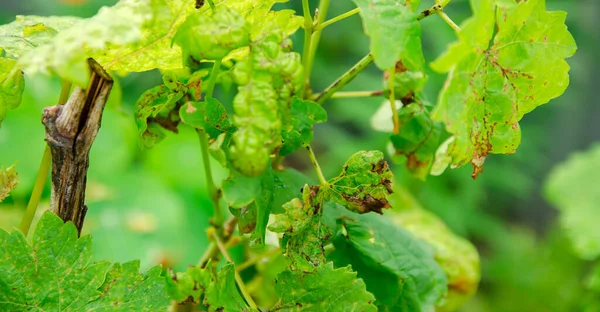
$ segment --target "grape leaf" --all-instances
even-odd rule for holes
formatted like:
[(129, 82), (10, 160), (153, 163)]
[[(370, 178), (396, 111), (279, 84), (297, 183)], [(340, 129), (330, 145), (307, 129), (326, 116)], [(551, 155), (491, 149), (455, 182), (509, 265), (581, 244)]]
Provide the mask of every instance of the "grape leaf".
[[(93, 17), (86, 19), (81, 19), (71, 27), (61, 31), (49, 42), (25, 53), (19, 60), (19, 64), (27, 72), (31, 74), (38, 72), (47, 73), (51, 70), (61, 77), (81, 86), (86, 86), (89, 78), (87, 58), (102, 55), (108, 47), (117, 47), (138, 42), (142, 37), (142, 27), (148, 23), (153, 23), (154, 16), (153, 11), (156, 7), (162, 7), (161, 1), (157, 0), (150, 1), (123, 0), (111, 7), (104, 7)], [(100, 60), (101, 65), (106, 60)]]
[[(205, 268), (193, 267), (189, 267), (187, 272), (174, 274), (171, 270), (171, 276), (166, 276), (166, 287), (171, 297), (175, 300), (182, 303), (191, 303), (202, 304), (209, 307), (209, 311), (258, 311), (248, 306), (239, 292), (236, 285), (235, 278), (235, 268), (232, 263), (228, 263), (222, 267), (218, 273), (213, 272), (213, 264), (209, 261)], [(200, 300), (204, 294), (204, 300)]]
[(249, 30), (244, 17), (233, 10), (226, 7), (221, 6), (207, 12), (198, 11), (190, 15), (184, 23), (179, 28), (173, 40), (178, 45), (182, 48), (184, 63), (192, 64), (196, 64), (205, 59), (212, 60), (221, 60), (232, 51), (238, 48), (248, 45), (250, 40)]
[(325, 210), (327, 214), (336, 214), (337, 230), (332, 240), (335, 246), (335, 250), (331, 257), (339, 267), (350, 264), (357, 269), (358, 277), (363, 278), (367, 286), (367, 290), (373, 293), (378, 300), (374, 303), (381, 308), (386, 308), (391, 311), (432, 311), (435, 306), (443, 297), (446, 291), (447, 280), (445, 274), (436, 262), (430, 249), (407, 231), (394, 225), (391, 221), (378, 215), (368, 214), (361, 215), (328, 205)]
[(321, 224), (321, 203), (319, 198), (317, 198), (318, 187), (312, 187), (305, 185), (303, 191), (303, 195), (302, 200), (296, 198), (289, 202), (283, 205), (286, 213), (275, 215), (275, 221), (268, 226), (269, 231), (280, 233), (285, 233), (281, 242), (281, 248), (285, 251), (284, 254), (291, 262), (291, 269), (307, 272), (314, 272), (319, 267), (325, 263), (325, 257), (323, 247), (323, 243), (330, 235), (328, 229)]
[(0, 203), (9, 196), (10, 192), (17, 187), (18, 183), (18, 174), (15, 169), (16, 163), (6, 168), (3, 165), (0, 169)]
[(72, 26), (82, 18), (63, 16), (52, 16), (48, 17), (34, 16), (27, 16), (17, 15), (15, 20), (11, 23), (0, 26), (0, 47), (5, 50), (7, 56), (17, 59), (30, 50), (51, 41), (54, 36), (59, 32)]
[(182, 99), (186, 91), (180, 89), (170, 90), (166, 85), (161, 85), (148, 90), (141, 95), (136, 104), (135, 113), (136, 122), (141, 140), (142, 147), (151, 148), (166, 137), (164, 129), (177, 133), (177, 127), (180, 121), (178, 112), (181, 106), (180, 100)]
[(582, 258), (588, 260), (596, 259), (600, 254), (600, 234), (597, 230), (597, 225), (600, 220), (600, 191), (597, 186), (597, 178), (600, 173), (600, 145), (596, 144), (586, 151), (574, 154), (568, 160), (554, 168), (547, 179), (545, 190), (546, 197), (560, 211), (559, 220), (561, 227), (565, 229), (578, 255)]
[(379, 151), (360, 151), (351, 156), (346, 162), (340, 175), (328, 181), (328, 185), (319, 190), (325, 200), (332, 200), (344, 206), (349, 210), (360, 213), (365, 213), (373, 211), (378, 213), (382, 213), (382, 209), (390, 207), (388, 202), (386, 196), (392, 192), (391, 185), (394, 177), (387, 164), (383, 159), (383, 154)]
[(490, 0), (472, 1), (474, 15), (462, 25), (458, 41), (449, 46), (448, 50), (433, 63), (431, 67), (440, 72), (449, 72), (445, 86), (442, 90), (433, 117), (445, 123), (447, 129), (455, 138), (448, 148), (448, 155), (452, 157), (452, 166), (457, 167), (470, 162), (474, 167), (472, 176), (476, 178), (481, 173), (483, 164), (488, 154), (509, 154), (514, 152), (520, 143), (520, 128), (518, 122), (526, 113), (562, 94), (569, 84), (569, 67), (565, 60), (576, 52), (575, 41), (564, 24), (566, 12), (546, 12), (545, 0), (515, 1), (503, 1), (496, 4)]
[(214, 98), (209, 98), (202, 102), (188, 102), (181, 106), (179, 113), (181, 120), (185, 123), (195, 128), (202, 129), (208, 134), (210, 138), (215, 139), (222, 133), (231, 133), (235, 131), (235, 127), (233, 126), (225, 108), (219, 101)]
[(146, 275), (138, 274), (139, 260), (123, 264), (112, 264), (106, 261), (91, 264), (91, 239), (89, 235), (78, 239), (76, 227), (70, 222), (66, 223), (48, 210), (43, 214), (34, 232), (32, 245), (28, 244), (21, 232), (15, 231), (11, 234), (0, 229), (0, 251), (4, 256), (0, 261), (0, 269), (3, 273), (0, 277), (0, 302), (3, 308), (10, 310), (36, 309), (50, 311), (77, 310), (102, 310), (110, 307), (114, 310), (124, 310), (154, 311), (167, 308), (170, 303), (165, 291), (160, 267), (151, 268)]
[(317, 123), (321, 123), (327, 121), (327, 113), (320, 105), (314, 102), (299, 99), (294, 96), (291, 106), (291, 122), (283, 126), (282, 135), (284, 142), (279, 152), (280, 155), (285, 156), (290, 154), (296, 150), (304, 144), (309, 144), (313, 138), (312, 126)]
[(422, 68), (424, 61), (421, 44), (421, 31), (420, 24), (417, 20), (417, 16), (414, 11), (419, 1), (391, 0), (353, 0), (356, 5), (360, 8), (360, 14), (363, 20), (365, 33), (371, 37), (370, 50), (373, 55), (375, 63), (381, 69), (388, 69), (393, 68), (396, 62), (401, 58), (409, 70), (414, 70)]
[(276, 290), (281, 297), (281, 301), (274, 310), (297, 311), (377, 311), (376, 307), (371, 303), (375, 300), (374, 296), (365, 289), (365, 284), (361, 279), (356, 277), (356, 273), (352, 271), (350, 267), (334, 269), (332, 263), (328, 263), (318, 268), (315, 272), (308, 273), (287, 270), (279, 274), (275, 286)]
[(274, 171), (274, 190), (272, 206), (272, 213), (278, 214), (284, 212), (282, 206), (293, 199), (301, 196), (302, 190), (305, 184), (311, 181), (304, 174), (296, 170), (290, 168), (286, 168), (281, 171)]
[(438, 217), (423, 208), (407, 191), (400, 188), (394, 188), (394, 193), (389, 199), (394, 210), (390, 210), (390, 216), (393, 223), (407, 230), (419, 240), (430, 246), (433, 250), (435, 260), (445, 273), (448, 280), (447, 294), (443, 301), (436, 306), (436, 311), (455, 311), (475, 294), (480, 278), (480, 265), (479, 256), (474, 246), (467, 240), (454, 234)]
[(25, 83), (24, 80), (23, 73), (16, 68), (16, 61), (11, 59), (0, 57), (0, 127), (6, 115), (8, 109), (15, 109), (20, 105)]

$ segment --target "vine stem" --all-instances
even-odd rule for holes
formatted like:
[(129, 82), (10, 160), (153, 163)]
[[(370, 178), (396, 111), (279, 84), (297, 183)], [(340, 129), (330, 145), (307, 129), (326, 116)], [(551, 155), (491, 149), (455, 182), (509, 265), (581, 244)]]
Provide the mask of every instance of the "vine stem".
[(210, 165), (210, 158), (208, 150), (209, 148), (208, 138), (206, 132), (202, 129), (197, 129), (198, 134), (201, 147), (204, 168), (206, 181), (210, 197), (213, 203), (214, 209), (214, 223), (221, 226), (222, 219), (222, 215), (219, 203), (219, 199), (220, 195), (214, 183), (212, 173), (212, 169)]
[[(386, 95), (385, 94), (385, 92), (381, 90), (375, 90), (371, 91), (355, 91), (337, 92), (333, 94), (330, 98), (332, 99), (349, 98), (350, 98), (373, 97)], [(315, 99), (320, 95), (318, 94), (314, 96)]]
[[(242, 279), (237, 270), (235, 270), (235, 279), (242, 294), (244, 298), (251, 308), (258, 309), (256, 304), (248, 292)], [(223, 244), (217, 233), (213, 233), (213, 237), (217, 246), (221, 253), (228, 262), (234, 263), (232, 259), (227, 250)]]
[(212, 11), (216, 10), (215, 9), (215, 5), (213, 1), (214, 0), (207, 0)]
[(418, 21), (422, 20), (427, 17), (435, 14), (439, 15), (449, 26), (455, 30), (455, 32), (460, 32), (460, 28), (443, 10), (445, 7), (451, 0), (444, 0), (423, 11), (420, 14), (417, 18)]
[(236, 271), (240, 272), (248, 268), (262, 260), (271, 258), (273, 256), (281, 254), (281, 250), (279, 248), (275, 248), (265, 253), (259, 255), (255, 257), (244, 262), (238, 266), (236, 266)]
[(400, 130), (399, 131), (400, 125), (399, 119), (395, 98), (395, 92), (394, 88), (395, 78), (395, 67), (394, 67), (390, 70), (391, 74), (388, 83), (389, 95), (389, 99), (392, 112), (393, 122), (394, 127), (393, 128), (393, 134), (399, 134)]
[(205, 92), (205, 97), (208, 98), (212, 98), (212, 96), (221, 64), (222, 64), (222, 60), (216, 60), (214, 64), (209, 79), (207, 88)]
[(315, 98), (315, 101), (320, 104), (331, 98), (333, 94), (334, 94), (341, 89), (350, 82), (361, 72), (373, 62), (373, 57), (371, 53), (370, 53), (364, 57), (334, 82)]
[(437, 14), (456, 32), (460, 32), (460, 28), (445, 12), (441, 11)]
[(328, 183), (324, 176), (321, 168), (317, 160), (313, 150), (310, 145), (304, 145), (307, 150), (313, 166), (318, 176), (321, 185), (327, 185)]
[[(37, 174), (35, 183), (24, 215), (21, 221), (19, 228), (26, 237), (27, 235), (39, 204), (44, 187), (45, 186), (52, 161), (52, 157), (50, 147), (46, 144), (41, 163)], [(70, 81), (64, 80), (61, 86), (61, 92), (59, 97), (58, 104), (64, 104), (67, 102), (72, 85)]]
[(326, 21), (321, 24), (318, 24), (316, 28), (315, 26), (315, 31), (320, 31), (330, 25), (344, 19), (354, 15), (360, 12), (360, 8), (356, 8), (354, 9), (349, 11), (345, 13), (339, 15), (331, 19)]
[(303, 86), (300, 92), (300, 97), (304, 98), (306, 91), (309, 88), (310, 70), (308, 70), (309, 56), (311, 48), (311, 43), (313, 32), (313, 23), (312, 18), (310, 13), (310, 9), (308, 0), (302, 0), (303, 11), (304, 17), (304, 37), (303, 60), (303, 66), (304, 70), (302, 80)]
[[(314, 59), (318, 45), (320, 40), (321, 32), (320, 30), (313, 32), (311, 39), (310, 50), (306, 56), (307, 62), (304, 68), (306, 76), (310, 80)], [(317, 22), (316, 20), (317, 25), (324, 23), (326, 18), (329, 7), (330, 0), (321, 0), (319, 4), (318, 11)]]

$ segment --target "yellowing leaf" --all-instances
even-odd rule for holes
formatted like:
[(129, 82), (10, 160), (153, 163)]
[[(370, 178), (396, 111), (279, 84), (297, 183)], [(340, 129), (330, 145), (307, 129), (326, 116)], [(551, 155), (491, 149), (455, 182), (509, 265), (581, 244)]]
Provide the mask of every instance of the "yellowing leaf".
[(439, 72), (449, 72), (447, 81), (439, 97), (439, 101), (432, 117), (445, 123), (447, 130), (455, 137), (448, 149), (448, 155), (452, 157), (452, 166), (457, 167), (470, 162), (474, 166), (473, 177), (477, 177), (488, 154), (513, 154), (520, 143), (520, 128), (518, 122), (525, 114), (565, 92), (569, 82), (569, 67), (564, 59), (573, 55), (576, 49), (575, 43), (565, 24), (566, 12), (546, 12), (545, 0), (533, 0), (516, 2), (512, 0), (495, 3), (491, 0), (472, 1), (474, 15), (462, 25), (458, 41), (452, 44), (446, 52), (431, 65)]

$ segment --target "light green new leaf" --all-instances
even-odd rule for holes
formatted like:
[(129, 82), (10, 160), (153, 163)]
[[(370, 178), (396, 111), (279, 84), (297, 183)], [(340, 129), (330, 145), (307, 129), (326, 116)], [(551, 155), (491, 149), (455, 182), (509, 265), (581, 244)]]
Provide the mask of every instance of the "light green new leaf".
[[(87, 58), (103, 55), (107, 49), (136, 43), (140, 41), (143, 36), (142, 29), (147, 23), (153, 23), (154, 9), (162, 8), (163, 4), (161, 0), (144, 1), (140, 0), (121, 0), (115, 6), (102, 8), (96, 15), (90, 18), (80, 20), (71, 27), (60, 32), (49, 42), (25, 53), (19, 60), (19, 66), (31, 74), (38, 72), (47, 73), (51, 71), (63, 78), (81, 86), (86, 86), (89, 78)], [(103, 66), (106, 60), (102, 58), (99, 62)]]
[(206, 287), (205, 304), (209, 306), (209, 311), (241, 311), (245, 312), (250, 311), (257, 311), (257, 310), (249, 307), (244, 300), (237, 288), (235, 278), (235, 267), (231, 262), (221, 268), (217, 275), (213, 275), (212, 282)]
[[(191, 266), (183, 273), (179, 272), (175, 273), (169, 268), (169, 274), (165, 276), (166, 289), (170, 297), (174, 300), (180, 303), (185, 302), (183, 301), (197, 304), (201, 303), (201, 297), (205, 292), (206, 288), (210, 283), (211, 277), (211, 273), (209, 269), (197, 267)], [(206, 266), (208, 268), (212, 268), (212, 263), (210, 259)]]
[(443, 271), (435, 261), (433, 252), (427, 246), (405, 230), (396, 226), (389, 220), (379, 215), (369, 214), (360, 215), (345, 211), (332, 205), (326, 207), (326, 214), (334, 214), (338, 227), (333, 240), (335, 251), (330, 257), (337, 266), (345, 266), (349, 264), (358, 272), (358, 277), (364, 279), (368, 291), (374, 294), (377, 299), (375, 303), (382, 310), (405, 312), (422, 311), (432, 311), (438, 302), (442, 299), (446, 292), (447, 279)]
[(394, 187), (394, 194), (390, 196), (390, 203), (394, 209), (389, 211), (393, 223), (407, 230), (419, 240), (430, 246), (433, 250), (435, 260), (445, 273), (448, 280), (447, 294), (442, 302), (437, 305), (436, 311), (440, 312), (447, 311), (455, 311), (475, 294), (480, 280), (480, 265), (479, 256), (475, 247), (467, 240), (454, 234), (438, 217), (424, 209), (407, 191), (399, 187)]
[(283, 205), (297, 197), (301, 197), (304, 185), (311, 182), (309, 178), (299, 171), (290, 168), (286, 168), (280, 171), (274, 171), (274, 192), (272, 206), (272, 213), (278, 214), (283, 212)]
[(181, 106), (179, 113), (181, 120), (186, 124), (198, 129), (203, 129), (208, 134), (210, 138), (215, 139), (222, 133), (231, 133), (235, 131), (235, 127), (233, 126), (225, 108), (216, 98), (209, 98), (202, 102), (188, 102)]
[(25, 84), (23, 74), (16, 66), (16, 61), (11, 59), (0, 57), (0, 127), (6, 115), (8, 109), (15, 109), (20, 105), (21, 99)]
[(360, 8), (360, 14), (363, 20), (365, 32), (371, 37), (370, 49), (376, 64), (379, 68), (387, 70), (393, 68), (397, 62), (401, 59), (407, 68), (411, 70), (417, 70), (422, 68), (424, 61), (421, 44), (421, 28), (413, 8), (414, 5), (418, 6), (418, 1), (392, 0), (353, 0), (356, 5)]
[(250, 34), (245, 19), (238, 13), (224, 6), (220, 6), (213, 11), (205, 12), (199, 11), (192, 14), (186, 20), (179, 28), (173, 42), (182, 48), (184, 63), (192, 64), (196, 64), (205, 59), (212, 60), (221, 60), (232, 51), (238, 48), (249, 45), (250, 39)]
[(379, 151), (360, 151), (351, 156), (346, 162), (340, 175), (328, 181), (328, 185), (319, 191), (325, 200), (332, 200), (344, 206), (350, 210), (359, 213), (365, 213), (373, 211), (378, 213), (382, 213), (382, 209), (390, 207), (388, 202), (386, 196), (392, 192), (391, 186), (393, 178), (393, 174), (390, 170), (387, 163), (383, 159), (383, 153)]
[(559, 219), (561, 226), (566, 230), (575, 250), (580, 257), (587, 260), (596, 259), (600, 254), (600, 233), (597, 226), (600, 221), (600, 189), (597, 182), (600, 171), (600, 145), (596, 144), (586, 151), (574, 154), (565, 162), (557, 166), (549, 176), (545, 188), (545, 195), (551, 203), (558, 208), (560, 212)]
[(275, 285), (275, 289), (281, 298), (281, 302), (275, 307), (284, 311), (377, 311), (377, 308), (372, 304), (375, 299), (373, 295), (366, 290), (364, 281), (356, 276), (356, 272), (352, 271), (351, 267), (346, 267), (334, 269), (331, 262), (318, 268), (315, 272), (307, 273), (299, 271), (291, 271), (287, 270), (279, 274)]
[(47, 17), (37, 16), (27, 16), (17, 15), (14, 22), (0, 26), (0, 48), (4, 49), (7, 56), (17, 59), (27, 52), (39, 46), (51, 41), (54, 36), (59, 32), (72, 26), (82, 18), (65, 16), (51, 16)]
[(284, 234), (281, 244), (281, 248), (285, 251), (284, 254), (291, 262), (291, 269), (307, 272), (314, 272), (319, 267), (325, 263), (325, 257), (323, 247), (324, 241), (328, 236), (329, 232), (327, 228), (321, 224), (321, 217), (322, 211), (320, 201), (315, 196), (319, 188), (305, 185), (303, 191), (303, 196), (302, 201), (296, 198), (289, 202), (283, 205), (285, 213), (276, 215), (273, 223), (268, 227), (270, 231)]
[(10, 192), (17, 187), (18, 183), (18, 174), (15, 169), (16, 164), (14, 164), (7, 168), (3, 167), (5, 166), (0, 167), (0, 202), (1, 202), (8, 197)]
[(2, 309), (9, 311), (36, 310), (55, 311), (84, 311), (105, 310), (109, 307), (116, 311), (155, 311), (167, 308), (170, 303), (165, 291), (160, 267), (151, 268), (145, 276), (138, 273), (139, 262), (135, 261), (121, 265), (108, 262), (91, 263), (91, 239), (89, 235), (78, 239), (76, 227), (70, 222), (64, 223), (59, 217), (48, 211), (41, 218), (34, 233), (32, 246), (27, 243), (22, 233), (15, 231), (11, 234), (0, 229), (0, 252), (3, 256), (0, 261), (0, 300)]
[(304, 144), (309, 144), (313, 138), (312, 126), (317, 123), (321, 123), (327, 121), (327, 114), (321, 105), (311, 101), (301, 100), (294, 96), (291, 106), (291, 123), (285, 124), (282, 130), (282, 137), (284, 142), (279, 152), (280, 155), (285, 156), (290, 154), (296, 150)]
[(569, 82), (567, 58), (575, 53), (576, 45), (565, 24), (566, 12), (546, 12), (545, 0), (521, 1), (517, 4), (514, 0), (503, 1), (496, 4), (491, 0), (472, 1), (474, 15), (461, 26), (459, 41), (452, 44), (445, 53), (431, 65), (435, 70), (449, 73), (446, 83), (440, 94), (438, 104), (433, 114), (434, 118), (444, 122), (447, 130), (456, 137), (448, 149), (448, 155), (452, 157), (452, 166), (457, 167), (470, 162), (474, 166), (473, 177), (477, 177), (488, 154), (513, 154), (520, 143), (520, 128), (518, 123), (525, 114), (565, 92)]
[(148, 90), (141, 95), (135, 107), (135, 118), (141, 140), (141, 145), (146, 148), (151, 148), (166, 137), (164, 130), (168, 130), (177, 133), (177, 127), (180, 121), (179, 112), (181, 105), (180, 101), (186, 92), (185, 88), (173, 90), (164, 85), (161, 85)]

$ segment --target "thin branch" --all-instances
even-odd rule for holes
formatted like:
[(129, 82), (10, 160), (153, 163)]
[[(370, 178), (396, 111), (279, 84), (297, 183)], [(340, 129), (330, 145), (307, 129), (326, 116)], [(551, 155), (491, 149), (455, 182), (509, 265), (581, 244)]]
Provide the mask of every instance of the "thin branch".
[(313, 23), (312, 19), (308, 0), (302, 0), (302, 4), (304, 17), (304, 45), (302, 57), (303, 65), (304, 70), (302, 80), (303, 85), (300, 91), (300, 97), (303, 98), (306, 91), (309, 87), (309, 78), (310, 80), (308, 67), (310, 50), (311, 48), (311, 43), (313, 32)]
[[(257, 309), (257, 306), (251, 296), (248, 292), (242, 279), (237, 270), (235, 270), (235, 279), (240, 290), (244, 298), (251, 308)], [(232, 259), (227, 250), (220, 239), (217, 233), (213, 233), (213, 237), (219, 250), (226, 260), (231, 263), (234, 263)]]
[(315, 31), (320, 31), (330, 25), (349, 17), (354, 15), (360, 12), (360, 8), (356, 8), (354, 9), (349, 11), (345, 13), (339, 15), (331, 19), (326, 21), (321, 24), (318, 24), (316, 28), (315, 27)]
[(390, 72), (394, 74), (391, 74), (388, 80), (388, 85), (389, 99), (392, 112), (393, 122), (394, 127), (393, 128), (393, 134), (399, 134), (400, 130), (399, 131), (400, 125), (399, 119), (395, 98), (395, 92), (394, 88), (395, 76), (395, 68), (396, 67), (392, 68)]
[[(306, 63), (304, 67), (304, 72), (310, 84), (310, 79), (315, 56), (319, 43), (321, 35), (321, 30), (317, 30), (313, 32), (311, 37), (310, 48), (307, 55), (302, 56), (306, 59)], [(321, 0), (317, 11), (316, 18), (317, 18), (316, 25), (321, 24), (325, 21), (329, 7), (330, 0)], [(310, 85), (308, 85), (308, 89), (310, 89)]]
[(445, 12), (441, 11), (437, 14), (456, 32), (460, 32), (460, 28)]
[(20, 225), (19, 228), (24, 235), (27, 236), (29, 230), (33, 219), (36, 213), (37, 208), (45, 185), (47, 180), (48, 175), (51, 164), (52, 156), (49, 145), (46, 145), (43, 155), (42, 161), (39, 168), (33, 190), (28, 204)]
[[(334, 93), (330, 98), (333, 99), (349, 98), (353, 98), (370, 97), (385, 96), (386, 94), (387, 93), (382, 90), (376, 90), (372, 91), (343, 91)], [(315, 100), (320, 94), (318, 94), (314, 96)]]
[(219, 202), (220, 197), (220, 193), (216, 187), (213, 180), (212, 169), (210, 163), (209, 149), (209, 145), (208, 138), (206, 132), (202, 129), (196, 129), (199, 138), (206, 181), (207, 186), (211, 200), (213, 204), (214, 212), (214, 224), (220, 226), (223, 218)]
[(324, 103), (327, 100), (335, 93), (341, 89), (349, 83), (361, 72), (373, 62), (373, 57), (370, 53), (358, 62), (350, 69), (334, 82), (315, 98), (315, 101), (320, 104)]
[(321, 185), (328, 185), (327, 181), (324, 176), (322, 170), (310, 145), (306, 145), (305, 147), (307, 150), (313, 166), (318, 176)]
[(212, 96), (221, 64), (222, 64), (222, 60), (216, 60), (214, 64), (209, 79), (205, 95), (206, 98), (212, 98)]
[(273, 256), (281, 254), (281, 250), (278, 248), (274, 248), (274, 249), (250, 259), (235, 267), (238, 272), (240, 272), (254, 265), (264, 259), (268, 259), (272, 257)]

